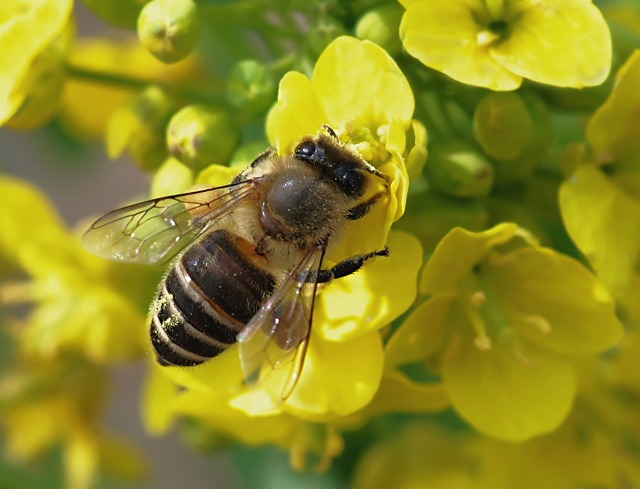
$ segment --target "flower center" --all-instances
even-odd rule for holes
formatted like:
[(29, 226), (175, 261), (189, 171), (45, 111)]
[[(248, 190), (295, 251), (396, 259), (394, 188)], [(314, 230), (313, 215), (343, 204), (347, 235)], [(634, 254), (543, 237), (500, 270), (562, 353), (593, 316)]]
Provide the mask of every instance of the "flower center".
[(485, 47), (503, 40), (507, 38), (509, 33), (509, 24), (503, 20), (495, 20), (488, 23), (485, 29), (479, 31), (476, 37), (476, 40), (479, 46)]
[(499, 304), (494, 297), (488, 284), (484, 283), (478, 273), (471, 273), (461, 284), (461, 295), (464, 313), (470, 322), (475, 334), (474, 344), (481, 350), (490, 350), (494, 341), (504, 342), (513, 336), (513, 331), (509, 326)]
[(339, 131), (340, 139), (354, 145), (363, 158), (372, 165), (378, 167), (389, 160), (389, 153), (386, 148), (385, 144), (387, 136), (387, 126), (378, 127), (375, 136), (367, 126), (356, 126), (352, 123), (348, 123)]

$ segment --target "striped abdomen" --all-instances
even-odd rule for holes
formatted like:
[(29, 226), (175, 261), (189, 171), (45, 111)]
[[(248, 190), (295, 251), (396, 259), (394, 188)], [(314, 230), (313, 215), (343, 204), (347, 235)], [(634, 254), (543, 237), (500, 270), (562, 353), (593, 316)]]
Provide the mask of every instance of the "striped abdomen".
[(237, 246), (237, 238), (223, 230), (215, 230), (193, 245), (177, 260), (164, 280), (155, 303), (151, 327), (151, 340), (160, 363), (166, 365), (192, 366), (203, 362), (217, 355), (234, 343), (237, 335), (258, 311), (266, 298), (271, 295), (275, 287), (275, 280), (272, 274), (254, 264)]

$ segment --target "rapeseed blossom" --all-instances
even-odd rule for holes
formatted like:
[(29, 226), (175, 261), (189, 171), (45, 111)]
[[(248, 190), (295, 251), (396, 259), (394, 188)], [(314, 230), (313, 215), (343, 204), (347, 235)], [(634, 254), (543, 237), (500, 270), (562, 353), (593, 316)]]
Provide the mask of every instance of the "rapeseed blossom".
[[(102, 262), (81, 249), (77, 237), (66, 228), (45, 197), (30, 185), (14, 178), (3, 176), (0, 180), (0, 192), (7, 201), (0, 211), (0, 257), (26, 277), (0, 284), (0, 303), (4, 307), (29, 307), (29, 313), (7, 331), (16, 346), (16, 359), (0, 381), (0, 413), (9, 452), (18, 459), (30, 460), (62, 446), (67, 474), (67, 488), (85, 489), (91, 486), (98, 468), (109, 458), (118, 466), (121, 456), (133, 456), (125, 471), (139, 479), (144, 469), (139, 455), (123, 441), (117, 441), (106, 434), (101, 424), (108, 384), (105, 366), (140, 356), (144, 350), (145, 305), (151, 297), (144, 292), (149, 275), (146, 271), (126, 278), (127, 285), (122, 284), (129, 267)], [(21, 212), (29, 208), (28, 220)]]
[(423, 0), (400, 0), (406, 9), (400, 28), (401, 37), (408, 52), (426, 65), (447, 75), (460, 82), (496, 90), (514, 90), (520, 86), (524, 78), (543, 84), (578, 88), (600, 84), (607, 78), (611, 61), (611, 42), (608, 27), (599, 10), (588, 0), (557, 1), (553, 0), (500, 0), (483, 2), (475, 0), (442, 3)]
[[(27, 275), (30, 279), (4, 284), (0, 290), (4, 304), (34, 303), (34, 306), (17, 331), (22, 347), (28, 354), (49, 359), (64, 352), (75, 352), (98, 362), (120, 361), (140, 356), (144, 347), (144, 333), (130, 324), (144, 324), (146, 304), (153, 295), (143, 290), (150, 276), (158, 277), (156, 272), (144, 271), (140, 274), (133, 274), (131, 268), (102, 261), (84, 251), (79, 244), (77, 236), (68, 231), (44, 196), (24, 182), (4, 176), (0, 181), (0, 189), (8, 202), (0, 211), (1, 230), (0, 253)], [(127, 268), (132, 277), (128, 284), (118, 285), (127, 275)], [(21, 210), (29, 208), (29, 220), (21, 216)], [(33, 236), (34, 225), (40, 235)]]
[[(94, 215), (69, 229), (46, 196), (23, 177), (0, 174), (0, 334), (0, 434), (13, 465), (48, 458), (64, 467), (64, 475), (10, 472), (20, 487), (102, 488), (104, 475), (134, 482), (148, 476), (145, 458), (132, 441), (105, 427), (105, 415), (114, 399), (110, 389), (113, 366), (125, 371), (135, 361), (147, 370), (140, 394), (142, 424), (156, 437), (176, 430), (193, 451), (217, 451), (231, 446), (246, 487), (393, 488), (634, 487), (640, 483), (638, 408), (640, 209), (638, 205), (638, 86), (640, 75), (640, 8), (633, 0), (595, 4), (588, 0), (540, 0), (236, 2), (179, 0), (82, 0), (91, 12), (76, 16), (78, 5), (66, 0), (6, 0), (0, 12), (0, 138), (40, 127), (37, 141), (57, 141), (42, 154), (54, 156), (63, 145), (78, 154), (89, 144), (104, 146), (105, 154), (150, 176), (138, 200), (228, 184), (268, 146), (287, 156), (303, 137), (329, 130), (390, 179), (383, 197), (364, 218), (352, 221), (326, 252), (324, 268), (348, 257), (389, 247), (390, 256), (377, 258), (357, 272), (319, 287), (308, 349), (296, 387), (284, 398), (273, 395), (286, 371), (264, 371), (260, 383), (246, 385), (237, 344), (197, 367), (163, 367), (156, 362), (149, 336), (150, 307), (164, 270), (105, 261), (82, 250), (80, 235)], [(91, 14), (120, 30), (88, 35), (82, 20)], [(15, 153), (3, 151), (0, 173), (4, 164)], [(0, 486), (8, 478), (0, 462)]]
[[(640, 219), (639, 184), (640, 166), (638, 158), (639, 145), (637, 136), (638, 118), (640, 99), (635, 88), (640, 80), (640, 52), (635, 51), (617, 74), (615, 86), (607, 101), (595, 111), (586, 129), (586, 141), (589, 145), (589, 152), (577, 162), (567, 156), (567, 168), (570, 172), (560, 191), (560, 203), (567, 230), (601, 278), (618, 298), (626, 297), (637, 278), (637, 269), (640, 258)], [(618, 253), (609, 252), (614, 243)], [(603, 232), (602, 226), (606, 226), (607, 231)], [(593, 223), (600, 223), (596, 229)]]
[[(575, 361), (570, 357), (606, 351), (619, 341), (623, 330), (615, 315), (613, 300), (602, 285), (579, 263), (552, 250), (540, 247), (514, 224), (506, 223), (481, 233), (469, 233), (457, 228), (443, 238), (424, 269), (419, 289), (428, 299), (415, 310), (388, 343), (388, 360), (394, 366), (425, 359), (441, 373), (443, 383), (453, 406), (461, 416), (482, 432), (508, 440), (521, 440), (556, 429), (568, 414), (576, 391)], [(563, 296), (563, 290), (580, 291), (570, 297)]]

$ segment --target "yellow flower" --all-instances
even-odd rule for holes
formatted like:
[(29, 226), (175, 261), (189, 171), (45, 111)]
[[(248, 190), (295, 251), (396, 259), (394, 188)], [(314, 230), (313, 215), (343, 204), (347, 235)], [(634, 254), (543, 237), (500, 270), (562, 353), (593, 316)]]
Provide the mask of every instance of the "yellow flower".
[(30, 277), (25, 281), (0, 284), (0, 301), (5, 303), (32, 303), (32, 308), (20, 328), (16, 330), (22, 349), (29, 353), (51, 358), (63, 351), (73, 351), (100, 362), (134, 357), (142, 354), (144, 346), (146, 310), (158, 276), (157, 272), (114, 264), (90, 255), (82, 249), (78, 238), (67, 230), (48, 202), (38, 191), (21, 181), (7, 177), (0, 177), (0, 192), (6, 200), (0, 210), (0, 253), (8, 262), (24, 271)]
[(412, 312), (387, 345), (386, 358), (391, 366), (405, 365), (426, 359), (441, 376), (452, 405), (461, 416), (482, 433), (508, 440), (523, 440), (555, 429), (566, 417), (572, 404), (576, 387), (574, 360), (578, 356), (593, 355), (614, 346), (622, 334), (622, 328), (615, 315), (615, 305), (605, 288), (579, 263), (550, 249), (537, 246), (528, 234), (513, 224), (503, 224), (482, 233), (471, 233), (458, 228), (450, 232), (440, 243), (427, 263), (420, 282), (420, 291), (429, 298)]
[(588, 0), (509, 0), (437, 2), (425, 0), (399, 0), (406, 9), (400, 28), (400, 35), (407, 51), (427, 66), (442, 72), (459, 82), (499, 90), (515, 90), (521, 85), (523, 78), (550, 85), (579, 88), (601, 84), (606, 78), (610, 69), (612, 50), (609, 30), (599, 10)]
[(594, 114), (587, 128), (587, 139), (593, 149), (593, 156), (587, 156), (562, 185), (559, 196), (563, 219), (568, 233), (603, 281), (617, 298), (621, 299), (630, 293), (629, 286), (636, 280), (640, 254), (640, 145), (637, 130), (640, 123), (640, 95), (636, 88), (640, 82), (640, 51), (636, 51), (617, 74), (615, 87), (610, 97)]
[(11, 125), (20, 128), (28, 128), (40, 125), (48, 121), (56, 111), (64, 77), (63, 63), (73, 29), (70, 23), (72, 0), (5, 0), (0, 7), (0, 126), (13, 118)]
[(0, 380), (0, 425), (4, 433), (7, 451), (16, 459), (29, 461), (46, 452), (61, 446), (66, 473), (66, 488), (71, 489), (89, 489), (100, 467), (107, 469), (110, 473), (130, 480), (143, 478), (146, 468), (140, 454), (124, 440), (104, 434), (100, 426), (107, 385), (106, 373), (77, 355), (67, 357), (59, 356), (52, 361), (32, 358), (22, 358), (12, 366), (11, 371), (5, 372)]

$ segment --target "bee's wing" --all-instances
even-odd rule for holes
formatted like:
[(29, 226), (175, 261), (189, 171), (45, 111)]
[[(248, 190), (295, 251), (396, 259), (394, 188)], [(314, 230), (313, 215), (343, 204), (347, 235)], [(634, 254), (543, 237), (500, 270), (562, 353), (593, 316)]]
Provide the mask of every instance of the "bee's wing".
[(174, 256), (207, 228), (212, 222), (228, 213), (251, 195), (256, 185), (257, 180), (253, 179), (218, 187), (149, 200), (114, 210), (95, 221), (82, 237), (84, 248), (98, 256), (118, 261), (142, 264), (152, 264), (166, 261)]
[(297, 383), (304, 361), (311, 329), (315, 299), (318, 285), (316, 279), (322, 264), (325, 251), (325, 246), (318, 246), (307, 252), (293, 269), (289, 273), (273, 295), (262, 307), (238, 336), (241, 360), (245, 378), (248, 384), (258, 383), (265, 387), (274, 400), (284, 400), (290, 395)]

